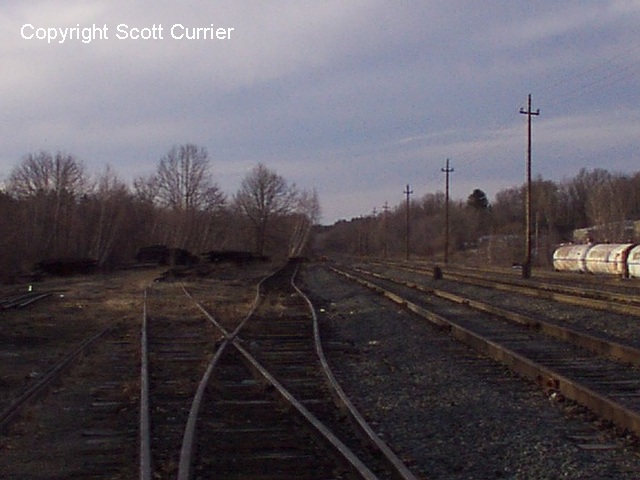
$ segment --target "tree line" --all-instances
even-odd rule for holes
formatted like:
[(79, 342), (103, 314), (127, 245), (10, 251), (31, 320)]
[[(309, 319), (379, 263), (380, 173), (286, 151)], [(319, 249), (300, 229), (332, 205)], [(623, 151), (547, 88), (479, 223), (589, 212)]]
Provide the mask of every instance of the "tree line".
[(130, 186), (108, 165), (97, 176), (91, 176), (81, 160), (68, 153), (42, 151), (25, 155), (10, 173), (0, 194), (0, 277), (6, 280), (31, 269), (34, 264), (42, 260), (56, 258), (74, 259), (87, 258), (95, 259), (99, 267), (106, 269), (131, 262), (140, 247), (161, 244), (198, 253), (213, 250), (250, 250), (261, 256), (299, 256), (305, 250), (312, 227), (320, 219), (320, 203), (315, 191), (300, 190), (275, 171), (260, 163), (245, 176), (237, 192), (229, 198), (215, 182), (207, 149), (191, 144), (184, 144), (173, 147), (160, 159), (154, 173), (136, 178)]
[[(552, 253), (558, 244), (575, 241), (618, 242), (640, 242), (640, 236), (631, 222), (640, 218), (640, 172), (632, 174), (613, 173), (601, 168), (591, 170), (583, 169), (574, 177), (557, 182), (536, 178), (532, 183), (532, 225), (534, 253), (533, 262), (537, 265), (549, 265)], [(467, 198), (450, 201), (450, 253), (459, 261), (507, 265), (522, 262), (524, 253), (524, 221), (526, 185), (500, 190), (491, 204), (485, 193), (479, 188), (472, 191)], [(346, 253), (357, 255), (401, 257), (406, 254), (407, 208), (405, 201), (392, 208), (318, 229), (317, 247), (330, 253)], [(409, 249), (411, 255), (442, 260), (445, 242), (445, 193), (436, 191), (409, 202)], [(590, 228), (584, 238), (574, 238), (574, 230)]]

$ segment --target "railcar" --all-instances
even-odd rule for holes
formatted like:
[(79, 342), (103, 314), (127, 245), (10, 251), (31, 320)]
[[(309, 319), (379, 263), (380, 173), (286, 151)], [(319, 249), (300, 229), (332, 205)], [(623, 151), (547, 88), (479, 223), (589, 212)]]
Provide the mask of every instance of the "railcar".
[(553, 255), (553, 266), (556, 271), (561, 271), (600, 274), (615, 275), (640, 278), (640, 245), (629, 243), (622, 244), (593, 244), (563, 245), (557, 248)]
[(629, 277), (636, 278), (640, 278), (640, 245), (635, 245), (630, 251), (627, 258), (627, 263), (628, 273)]
[(596, 274), (602, 274), (619, 275), (624, 277), (628, 277), (627, 259), (630, 251), (634, 246), (634, 244), (595, 244), (587, 251), (585, 261), (586, 272)]
[(585, 263), (586, 255), (593, 244), (580, 244), (576, 245), (562, 245), (556, 249), (553, 255), (553, 266), (556, 271), (564, 271), (585, 273), (587, 272)]

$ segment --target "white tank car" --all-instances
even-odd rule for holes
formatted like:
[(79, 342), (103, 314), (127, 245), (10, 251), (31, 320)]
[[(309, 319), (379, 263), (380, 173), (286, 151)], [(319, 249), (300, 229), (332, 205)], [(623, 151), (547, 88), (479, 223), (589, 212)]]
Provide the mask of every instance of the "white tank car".
[(585, 259), (588, 251), (594, 244), (570, 244), (568, 245), (562, 245), (555, 250), (553, 256), (553, 266), (556, 271), (562, 271), (586, 273)]
[(587, 251), (585, 262), (586, 268), (589, 273), (598, 274), (602, 274), (619, 275), (624, 277), (628, 277), (627, 259), (629, 253), (635, 244), (627, 243), (629, 244), (596, 244)]

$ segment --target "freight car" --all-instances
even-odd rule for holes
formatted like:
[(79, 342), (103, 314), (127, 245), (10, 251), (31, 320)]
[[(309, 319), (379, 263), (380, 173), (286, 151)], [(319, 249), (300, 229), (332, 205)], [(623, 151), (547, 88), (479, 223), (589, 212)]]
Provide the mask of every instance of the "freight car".
[(640, 278), (640, 245), (631, 243), (622, 244), (595, 244), (563, 245), (557, 248), (553, 255), (553, 266), (556, 271), (563, 271), (598, 274), (618, 275), (624, 277)]

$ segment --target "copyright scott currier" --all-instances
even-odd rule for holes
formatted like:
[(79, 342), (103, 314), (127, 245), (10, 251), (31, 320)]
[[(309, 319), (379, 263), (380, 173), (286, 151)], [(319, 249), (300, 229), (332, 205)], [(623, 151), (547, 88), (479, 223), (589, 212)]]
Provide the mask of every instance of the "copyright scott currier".
[(61, 44), (75, 42), (79, 42), (87, 44), (95, 41), (120, 40), (162, 40), (166, 39), (179, 40), (231, 40), (235, 30), (235, 27), (208, 25), (210, 26), (189, 26), (179, 23), (175, 23), (165, 28), (164, 24), (155, 24), (143, 26), (139, 26), (122, 23), (112, 28), (106, 24), (100, 25), (94, 24), (87, 26), (76, 25), (71, 27), (47, 26), (42, 26), (25, 23), (20, 27), (20, 35), (25, 40)]

